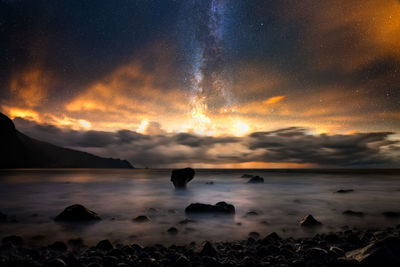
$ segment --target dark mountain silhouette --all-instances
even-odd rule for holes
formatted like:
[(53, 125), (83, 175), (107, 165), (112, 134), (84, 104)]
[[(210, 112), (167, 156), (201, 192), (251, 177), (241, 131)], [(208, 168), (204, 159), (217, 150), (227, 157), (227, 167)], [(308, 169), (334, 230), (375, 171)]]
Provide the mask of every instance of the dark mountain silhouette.
[(99, 157), (88, 153), (60, 147), (31, 138), (23, 134), (16, 129), (14, 123), (4, 114), (0, 113), (0, 168), (133, 168), (132, 164), (125, 160)]

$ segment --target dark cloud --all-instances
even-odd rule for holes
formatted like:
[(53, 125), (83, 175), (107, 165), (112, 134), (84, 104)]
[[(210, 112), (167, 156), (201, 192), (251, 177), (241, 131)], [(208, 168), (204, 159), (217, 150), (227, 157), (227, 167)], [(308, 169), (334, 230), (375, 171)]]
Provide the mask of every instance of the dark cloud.
[(127, 130), (115, 132), (63, 130), (50, 125), (39, 125), (19, 118), (14, 121), (19, 130), (35, 138), (39, 138), (55, 144), (89, 152), (108, 157), (115, 157), (127, 159), (136, 166), (166, 167), (199, 164), (231, 164), (248, 162), (297, 163), (313, 164), (320, 167), (394, 167), (398, 165), (399, 142), (390, 139), (391, 132), (379, 132), (328, 135), (324, 134), (316, 135), (308, 134), (305, 128), (293, 127), (266, 132), (256, 132), (244, 137), (219, 137), (201, 136), (185, 133), (170, 134), (146, 135)]

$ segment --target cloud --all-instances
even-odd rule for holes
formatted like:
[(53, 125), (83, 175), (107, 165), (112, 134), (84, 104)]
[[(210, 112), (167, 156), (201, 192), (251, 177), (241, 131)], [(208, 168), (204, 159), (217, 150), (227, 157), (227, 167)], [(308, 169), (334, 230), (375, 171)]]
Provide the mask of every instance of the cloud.
[(251, 162), (262, 162), (266, 164), (277, 164), (281, 167), (290, 166), (302, 167), (306, 166), (327, 167), (396, 167), (400, 162), (398, 161), (400, 150), (399, 141), (391, 138), (392, 132), (369, 132), (350, 134), (338, 134), (332, 135), (308, 133), (306, 128), (292, 127), (265, 132), (255, 132), (249, 135), (241, 137), (229, 136), (214, 137), (210, 136), (203, 136), (187, 133), (165, 133), (158, 132), (154, 135), (142, 134), (128, 130), (121, 130), (117, 132), (73, 130), (61, 129), (51, 125), (41, 125), (17, 117), (14, 121), (18, 129), (30, 136), (59, 145), (85, 151), (107, 157), (115, 157), (129, 160), (132, 164), (138, 167), (182, 167), (187, 165), (196, 166), (216, 167), (228, 165), (232, 167)]

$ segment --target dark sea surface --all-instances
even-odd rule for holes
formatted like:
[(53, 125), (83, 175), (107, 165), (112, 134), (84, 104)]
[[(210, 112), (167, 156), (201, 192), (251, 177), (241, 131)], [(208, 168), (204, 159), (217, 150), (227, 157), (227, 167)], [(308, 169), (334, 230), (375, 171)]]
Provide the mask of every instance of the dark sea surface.
[[(108, 239), (115, 242), (138, 243), (144, 245), (159, 243), (166, 244), (187, 244), (193, 241), (200, 242), (205, 240), (220, 241), (227, 241), (247, 238), (249, 232), (256, 231), (263, 235), (275, 231), (283, 237), (296, 237), (311, 236), (318, 232), (340, 231), (347, 227), (370, 228), (380, 228), (400, 225), (400, 218), (387, 218), (381, 214), (387, 211), (400, 212), (400, 178), (399, 174), (385, 175), (374, 174), (316, 173), (290, 173), (270, 172), (266, 170), (196, 170), (196, 176), (188, 185), (187, 190), (175, 190), (170, 180), (170, 170), (132, 169), (70, 169), (66, 170), (0, 170), (0, 212), (8, 214), (8, 221), (0, 223), (0, 237), (13, 234), (22, 236), (31, 245), (47, 244), (59, 240), (66, 241), (72, 238), (81, 238), (88, 244), (93, 244), (103, 239)], [(99, 222), (87, 224), (70, 224), (55, 222), (53, 218), (66, 207), (78, 203), (98, 213), (103, 218)], [(236, 214), (232, 216), (190, 216), (185, 214), (184, 209), (191, 203), (197, 202), (214, 204), (220, 201), (225, 201), (236, 206)], [(298, 222), (304, 215), (312, 214), (315, 218), (323, 223), (323, 227), (317, 230), (306, 230), (299, 226)], [(264, 184), (247, 184), (248, 179), (240, 178), (245, 173), (264, 176)], [(133, 222), (131, 219), (139, 215), (147, 215), (152, 221), (141, 223)], [(362, 217), (343, 215), (344, 210), (362, 211), (366, 214)], [(342, 194), (334, 193), (340, 189), (354, 189), (354, 192)], [(178, 229), (178, 234), (172, 235), (166, 231), (173, 226)], [(178, 223), (186, 218), (191, 218), (197, 222), (185, 224)], [(250, 211), (254, 211), (259, 215), (246, 215)], [(205, 184), (211, 180), (215, 184)]]

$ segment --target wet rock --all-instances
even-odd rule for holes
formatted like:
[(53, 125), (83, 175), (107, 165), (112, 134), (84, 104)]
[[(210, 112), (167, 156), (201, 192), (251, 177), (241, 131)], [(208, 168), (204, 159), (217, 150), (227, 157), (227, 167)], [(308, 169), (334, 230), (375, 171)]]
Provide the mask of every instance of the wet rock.
[(393, 237), (388, 237), (381, 241), (378, 241), (360, 249), (354, 250), (347, 253), (346, 254), (347, 259), (353, 259), (359, 262), (363, 266), (400, 266), (400, 239), (392, 236)]
[(317, 227), (322, 226), (322, 223), (318, 221), (311, 215), (306, 215), (308, 216), (303, 217), (299, 222), (302, 227)]
[(55, 259), (51, 261), (47, 264), (44, 266), (49, 267), (65, 267), (67, 266), (65, 262), (62, 259), (58, 258), (56, 259)]
[(192, 266), (190, 262), (185, 256), (181, 255), (176, 261), (173, 266), (174, 267), (190, 267)]
[(252, 184), (257, 183), (264, 183), (264, 178), (259, 176), (254, 176), (246, 183), (254, 183)]
[(336, 193), (350, 193), (355, 191), (352, 189), (339, 189), (341, 190), (337, 190)]
[(218, 253), (214, 246), (213, 246), (211, 242), (207, 241), (206, 241), (200, 253), (200, 255), (205, 256), (211, 257), (215, 257)]
[(107, 240), (103, 240), (97, 243), (96, 248), (101, 249), (99, 250), (109, 251), (113, 249), (114, 247), (109, 240), (105, 239)]
[(257, 239), (261, 236), (260, 235), (258, 232), (253, 232), (255, 231), (251, 232), (248, 234), (248, 236), (254, 238), (252, 239)]
[(279, 236), (276, 232), (271, 232), (273, 233), (268, 234), (266, 237), (261, 240), (261, 244), (264, 245), (266, 245), (278, 242), (281, 238)]
[(393, 218), (399, 218), (400, 216), (400, 212), (386, 211), (388, 212), (383, 212), (382, 215), (386, 216), (384, 217)]
[(1, 212), (0, 213), (0, 222), (3, 222), (7, 220), (7, 215)]
[(172, 235), (176, 235), (178, 233), (178, 229), (174, 227), (170, 227), (167, 231), (168, 233)]
[(67, 250), (67, 246), (64, 242), (56, 241), (58, 242), (54, 242), (50, 247), (52, 249), (58, 251), (65, 251)]
[(196, 221), (188, 218), (184, 218), (186, 219), (180, 221), (179, 224), (183, 225), (191, 223), (196, 223)]
[(347, 210), (343, 212), (344, 215), (353, 216), (361, 217), (365, 215), (364, 214), (363, 212), (353, 211), (351, 210)]
[(146, 222), (150, 221), (150, 217), (149, 219), (146, 215), (140, 215), (138, 216), (133, 219), (131, 219), (135, 222)]
[(7, 244), (7, 243), (11, 244), (15, 246), (22, 246), (22, 245), (24, 242), (23, 238), (19, 236), (13, 235), (9, 236), (7, 236), (2, 239), (2, 244)]
[(187, 183), (193, 179), (195, 174), (195, 170), (191, 168), (186, 168), (184, 169), (176, 169), (172, 171), (171, 176), (171, 182), (174, 184), (175, 188), (186, 188)]
[(101, 218), (94, 212), (79, 204), (75, 204), (70, 206), (66, 208), (58, 215), (55, 218), (56, 221), (86, 221), (97, 220), (101, 220)]
[(214, 205), (198, 203), (193, 203), (186, 207), (185, 212), (188, 213), (211, 213), (234, 214), (235, 212), (235, 207), (231, 204), (229, 204), (225, 202), (219, 202)]

